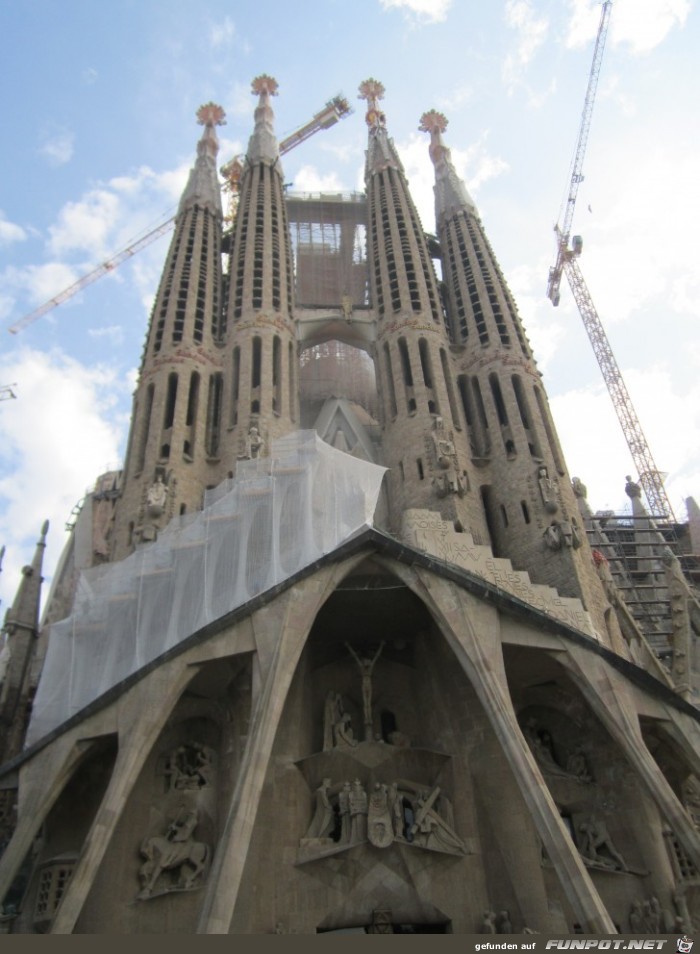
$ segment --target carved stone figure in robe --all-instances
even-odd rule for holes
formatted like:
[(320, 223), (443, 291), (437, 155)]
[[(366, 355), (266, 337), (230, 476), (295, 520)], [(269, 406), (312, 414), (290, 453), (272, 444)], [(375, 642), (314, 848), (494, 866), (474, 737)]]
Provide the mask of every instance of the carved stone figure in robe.
[(258, 459), (262, 454), (265, 442), (256, 425), (252, 425), (249, 430), (247, 438), (247, 453), (248, 459)]
[(561, 550), (563, 543), (562, 534), (558, 523), (554, 521), (545, 529), (543, 536), (546, 544), (551, 550)]
[(161, 516), (165, 508), (168, 492), (168, 487), (164, 484), (162, 476), (158, 474), (156, 481), (148, 488), (147, 497), (148, 512), (150, 516), (155, 517)]
[(538, 468), (538, 482), (540, 493), (546, 512), (551, 513), (555, 513), (558, 509), (558, 504), (556, 498), (556, 483), (549, 476), (548, 471), (546, 466), (543, 465)]
[(329, 690), (326, 696), (324, 707), (324, 720), (323, 727), (324, 731), (323, 740), (323, 751), (330, 751), (333, 747), (335, 743), (334, 730), (336, 723), (340, 720), (343, 709), (341, 695), (333, 690)]
[(433, 480), (436, 490), (440, 496), (445, 496), (449, 493), (455, 493), (462, 496), (466, 489), (466, 481), (459, 471), (459, 463), (453, 439), (452, 432), (446, 433), (442, 417), (436, 416), (434, 423), (434, 432), (432, 436), (435, 452), (437, 465), (440, 472)]
[(369, 841), (378, 848), (388, 847), (394, 841), (394, 834), (391, 813), (389, 807), (387, 786), (378, 782), (369, 798), (367, 828)]
[(324, 778), (321, 784), (316, 791), (315, 813), (304, 839), (318, 839), (329, 838), (334, 827), (335, 819), (329, 792), (331, 785), (331, 778)]
[(351, 821), (351, 842), (354, 843), (365, 841), (367, 836), (367, 824), (368, 802), (367, 795), (359, 779), (355, 779), (352, 785), (349, 797), (349, 802)]
[(351, 827), (350, 800), (351, 786), (349, 781), (346, 781), (338, 795), (338, 803), (341, 827), (340, 834), (340, 844), (349, 844), (351, 840)]

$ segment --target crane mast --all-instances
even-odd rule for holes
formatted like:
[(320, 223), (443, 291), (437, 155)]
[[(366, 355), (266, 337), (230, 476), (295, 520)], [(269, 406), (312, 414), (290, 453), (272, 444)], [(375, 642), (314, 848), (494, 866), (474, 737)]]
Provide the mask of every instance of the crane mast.
[(601, 16), (594, 51), (592, 65), (585, 97), (578, 139), (573, 161), (568, 194), (565, 207), (563, 223), (555, 227), (557, 238), (557, 259), (555, 264), (550, 270), (547, 291), (547, 295), (555, 307), (560, 303), (560, 286), (563, 267), (566, 258), (579, 186), (583, 179), (583, 162), (587, 146), (599, 76), (612, 7), (612, 0), (605, 0), (602, 7)]
[[(68, 300), (85, 288), (113, 270), (173, 228), (177, 216), (172, 216), (84, 275), (71, 285), (32, 311), (21, 318), (8, 329), (10, 333), (16, 334), (57, 306)], [(306, 123), (279, 143), (280, 155), (285, 154), (321, 130), (327, 129), (352, 112), (349, 102), (340, 94), (332, 99)], [(243, 167), (238, 156), (233, 158), (220, 169), (224, 178), (224, 188), (228, 189), (231, 196), (227, 221), (231, 221), (235, 213), (235, 199), (239, 182)]]
[(582, 115), (562, 224), (555, 226), (557, 249), (556, 263), (549, 270), (547, 295), (555, 307), (559, 304), (562, 273), (566, 276), (597, 360), (636, 469), (652, 515), (675, 520), (672, 508), (664, 487), (662, 475), (656, 466), (604, 328), (584, 279), (577, 260), (582, 250), (581, 236), (570, 237), (579, 184), (583, 181), (583, 164), (591, 123), (593, 109), (613, 0), (605, 0), (602, 9)]

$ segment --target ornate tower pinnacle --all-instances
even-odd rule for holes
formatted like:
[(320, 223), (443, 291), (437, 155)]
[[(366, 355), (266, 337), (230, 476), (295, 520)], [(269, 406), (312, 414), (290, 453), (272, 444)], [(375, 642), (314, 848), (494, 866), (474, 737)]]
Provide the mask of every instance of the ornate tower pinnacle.
[(205, 208), (219, 217), (222, 213), (219, 183), (216, 168), (216, 157), (220, 147), (214, 126), (225, 124), (225, 113), (222, 107), (210, 102), (200, 107), (196, 114), (198, 123), (205, 127), (202, 136), (197, 145), (197, 156), (186, 187), (180, 200), (179, 214), (196, 205)]
[(367, 100), (368, 108), (366, 115), (366, 120), (369, 131), (369, 138), (365, 174), (366, 179), (375, 174), (387, 168), (392, 167), (403, 173), (403, 167), (392, 140), (388, 136), (386, 128), (386, 115), (378, 108), (378, 101), (384, 97), (384, 87), (382, 83), (374, 79), (370, 78), (359, 85), (359, 98)]
[(423, 132), (428, 132), (432, 138), (429, 151), (436, 173), (435, 195), (436, 207), (436, 218), (439, 222), (440, 218), (448, 212), (461, 208), (465, 208), (476, 214), (477, 209), (464, 184), (455, 171), (449, 148), (442, 142), (442, 133), (447, 129), (448, 121), (444, 114), (435, 110), (431, 110), (424, 113), (421, 117), (418, 129)]
[(279, 149), (273, 128), (274, 113), (270, 104), (270, 97), (277, 95), (278, 85), (277, 80), (263, 73), (253, 80), (251, 86), (251, 94), (259, 96), (259, 102), (254, 114), (255, 122), (255, 128), (248, 145), (247, 156), (248, 160), (251, 164), (262, 161), (268, 164), (272, 164), (279, 161)]
[(366, 115), (366, 123), (371, 128), (375, 128), (384, 127), (386, 122), (385, 115), (378, 107), (378, 101), (384, 98), (385, 89), (382, 83), (370, 77), (368, 80), (362, 82), (359, 87), (359, 94), (358, 98), (366, 100), (368, 104), (368, 109)]

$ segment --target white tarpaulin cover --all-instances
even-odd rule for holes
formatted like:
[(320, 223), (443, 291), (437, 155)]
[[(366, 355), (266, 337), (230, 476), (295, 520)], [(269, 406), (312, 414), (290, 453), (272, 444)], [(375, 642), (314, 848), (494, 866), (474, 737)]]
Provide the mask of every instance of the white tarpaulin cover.
[(336, 547), (372, 521), (385, 469), (338, 451), (322, 441), (314, 431), (300, 431), (273, 442), (271, 457), (239, 462), (236, 476), (206, 494), (203, 511), (174, 519), (154, 543), (140, 549), (119, 563), (102, 565), (80, 574), (73, 615), (51, 626), (47, 654), (34, 705), (26, 743), (30, 745), (124, 679), (204, 626), (282, 581)]

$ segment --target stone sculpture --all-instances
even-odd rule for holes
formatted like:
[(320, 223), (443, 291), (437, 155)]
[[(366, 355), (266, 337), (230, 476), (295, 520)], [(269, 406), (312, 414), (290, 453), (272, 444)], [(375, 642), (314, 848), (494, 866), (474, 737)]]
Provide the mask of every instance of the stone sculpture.
[(165, 770), (169, 791), (198, 790), (208, 786), (212, 783), (213, 763), (213, 753), (211, 749), (197, 742), (182, 745), (170, 752), (166, 759)]
[[(183, 806), (179, 814), (169, 825), (164, 836), (153, 836), (144, 841), (140, 849), (141, 854), (146, 860), (138, 871), (142, 887), (138, 897), (143, 901), (159, 894), (192, 889), (201, 877), (209, 857), (209, 848), (206, 843), (195, 841), (193, 835), (199, 820), (196, 809)], [(173, 876), (168, 881), (164, 881), (162, 876), (169, 873)]]
[(585, 862), (594, 865), (624, 871), (628, 870), (623, 858), (615, 847), (605, 825), (602, 821), (591, 818), (579, 825), (580, 841), (579, 851)]
[(347, 642), (345, 644), (358, 666), (361, 676), (361, 684), (363, 707), (364, 732), (365, 742), (373, 739), (372, 698), (372, 675), (374, 667), (386, 642), (382, 641), (373, 657), (360, 657)]

